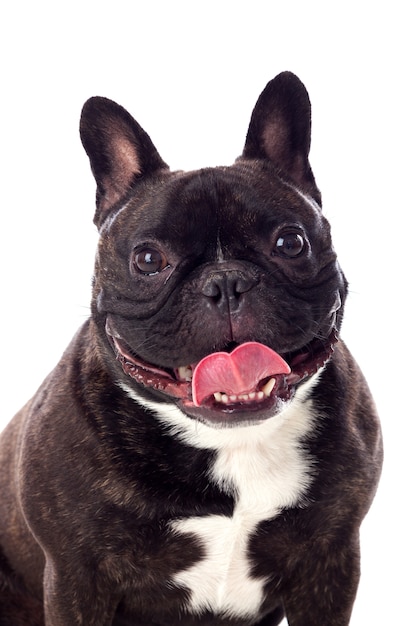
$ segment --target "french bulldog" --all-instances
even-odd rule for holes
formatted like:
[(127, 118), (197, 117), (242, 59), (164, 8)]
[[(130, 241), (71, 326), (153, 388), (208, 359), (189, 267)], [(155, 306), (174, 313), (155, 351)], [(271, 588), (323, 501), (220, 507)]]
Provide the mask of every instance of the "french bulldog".
[(85, 103), (80, 121), (81, 137), (98, 187), (95, 220), (100, 235), (94, 272), (91, 315), (33, 398), (7, 426), (1, 436), (0, 505), (0, 622), (1, 626), (276, 626), (285, 616), (291, 626), (346, 626), (349, 622), (360, 574), (359, 528), (374, 496), (383, 460), (380, 429), (372, 398), (362, 374), (339, 335), (348, 287), (332, 245), (330, 227), (321, 210), (321, 198), (309, 162), (311, 107), (305, 87), (295, 75), (284, 71), (268, 84), (254, 107), (242, 155), (230, 166), (171, 172), (146, 133), (122, 106), (98, 96)]

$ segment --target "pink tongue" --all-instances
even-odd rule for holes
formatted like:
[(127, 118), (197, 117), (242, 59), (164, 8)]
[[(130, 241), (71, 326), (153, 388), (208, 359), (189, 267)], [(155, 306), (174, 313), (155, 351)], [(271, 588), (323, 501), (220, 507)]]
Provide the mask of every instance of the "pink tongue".
[(202, 359), (197, 365), (193, 373), (192, 384), (192, 395), (194, 404), (198, 406), (208, 397), (217, 392), (221, 392), (230, 395), (241, 395), (255, 391), (260, 380), (277, 375), (290, 373), (291, 369), (284, 359), (271, 349), (264, 345), (256, 342), (248, 342), (237, 347), (232, 353), (220, 352), (211, 354)]

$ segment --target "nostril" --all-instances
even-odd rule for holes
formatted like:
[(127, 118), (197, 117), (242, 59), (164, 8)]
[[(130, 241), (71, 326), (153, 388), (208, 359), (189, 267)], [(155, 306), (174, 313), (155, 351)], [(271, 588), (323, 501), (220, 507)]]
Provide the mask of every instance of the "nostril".
[(223, 290), (217, 278), (209, 278), (203, 286), (202, 292), (204, 295), (217, 301), (217, 300), (221, 299)]
[(238, 296), (248, 291), (256, 284), (255, 280), (244, 276), (240, 276), (235, 279), (233, 286), (234, 294)]
[(223, 272), (210, 275), (204, 285), (202, 290), (204, 295), (216, 302), (224, 299), (227, 300), (239, 298), (240, 296), (245, 290), (238, 279), (234, 276), (229, 275), (228, 273)]
[(234, 270), (221, 270), (209, 273), (202, 287), (202, 292), (206, 297), (210, 298), (211, 302), (220, 308), (227, 307), (227, 309), (236, 311), (245, 293), (251, 290), (254, 285), (256, 285), (258, 281), (255, 276), (247, 275), (241, 271), (233, 269)]

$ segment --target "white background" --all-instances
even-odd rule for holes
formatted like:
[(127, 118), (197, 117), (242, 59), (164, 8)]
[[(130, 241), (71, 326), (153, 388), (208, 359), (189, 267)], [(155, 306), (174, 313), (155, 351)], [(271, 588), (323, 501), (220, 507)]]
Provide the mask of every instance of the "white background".
[(415, 20), (412, 2), (288, 2), (216, 2), (135, 1), (66, 3), (38, 1), (4, 3), (0, 16), (1, 87), (0, 114), (1, 186), (1, 427), (37, 388), (89, 312), (90, 286), (96, 237), (93, 221), (95, 185), (78, 136), (79, 111), (86, 98), (102, 94), (119, 102), (132, 113), (150, 135), (163, 157), (174, 169), (231, 163), (241, 151), (253, 105), (266, 82), (282, 70), (294, 70), (308, 87), (313, 107), (312, 166), (323, 195), (325, 213), (332, 222), (334, 242), (352, 288), (342, 334), (367, 375), (379, 408), (385, 436), (386, 461), (377, 499), (362, 528), (362, 580), (352, 620), (352, 626), (415, 624), (416, 554), (414, 510), (415, 488), (415, 430), (416, 304), (415, 216), (416, 206), (416, 71)]

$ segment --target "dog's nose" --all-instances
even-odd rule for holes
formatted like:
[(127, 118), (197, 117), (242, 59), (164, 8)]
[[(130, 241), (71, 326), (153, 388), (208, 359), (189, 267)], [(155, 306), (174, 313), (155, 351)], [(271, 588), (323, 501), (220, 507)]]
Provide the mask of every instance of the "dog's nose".
[(244, 295), (252, 289), (257, 284), (258, 280), (254, 274), (236, 269), (231, 269), (227, 270), (218, 270), (210, 272), (205, 281), (202, 288), (202, 294), (209, 298), (212, 303), (222, 311), (235, 312), (239, 309), (244, 299)]

